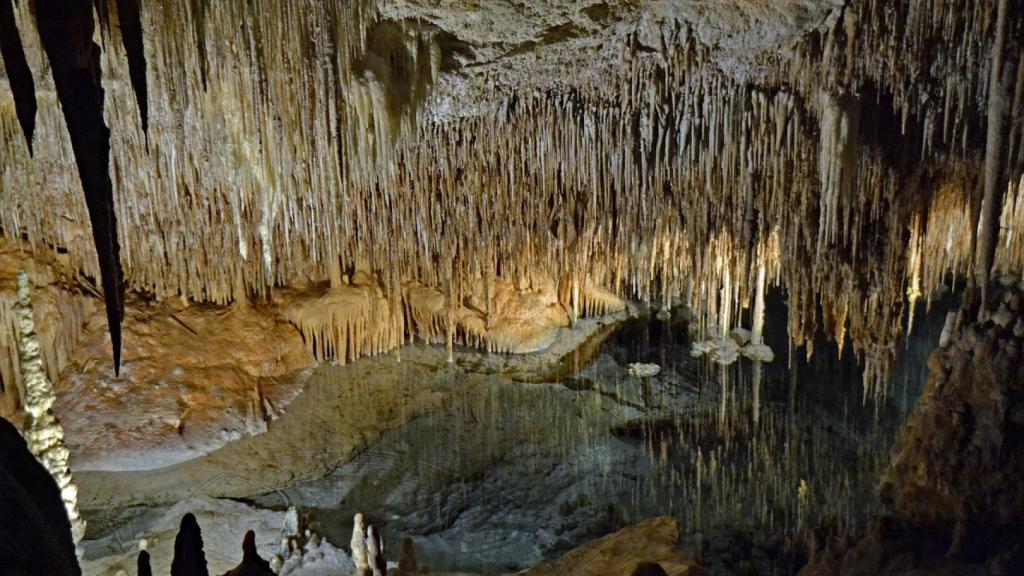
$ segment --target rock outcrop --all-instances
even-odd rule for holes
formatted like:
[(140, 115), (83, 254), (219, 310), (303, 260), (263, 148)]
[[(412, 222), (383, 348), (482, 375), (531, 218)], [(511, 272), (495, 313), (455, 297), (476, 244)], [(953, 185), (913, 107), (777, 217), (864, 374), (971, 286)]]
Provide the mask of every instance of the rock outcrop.
[(242, 436), (261, 433), (302, 388), (307, 371), (314, 363), (297, 331), (270, 306), (219, 306), (181, 303), (178, 299), (153, 302), (131, 297), (123, 326), (124, 342), (121, 374), (115, 377), (109, 367), (106, 330), (102, 317), (95, 314), (59, 383), (55, 410), (68, 429), (75, 469), (123, 470), (157, 468), (195, 457)]
[(938, 347), (927, 362), (931, 371), (927, 385), (893, 447), (891, 465), (881, 485), (882, 498), (891, 500), (901, 517), (877, 519), (859, 541), (818, 531), (811, 540), (811, 559), (799, 576), (837, 575), (846, 576), (961, 575), (1024, 574), (1024, 547), (1020, 543), (1024, 534), (1024, 485), (1019, 481), (1024, 474), (1024, 314), (1020, 292), (1012, 289), (1001, 294), (983, 310), (968, 305), (948, 318)]
[(930, 377), (922, 395), (893, 448), (892, 465), (883, 484), (883, 496), (891, 498), (900, 514), (915, 524), (950, 530), (960, 524), (968, 528), (977, 521), (996, 527), (1024, 522), (1024, 406), (1024, 310), (1020, 292), (1007, 292), (984, 312), (981, 322), (971, 322), (972, 312), (962, 311), (944, 347), (939, 348), (929, 359)]

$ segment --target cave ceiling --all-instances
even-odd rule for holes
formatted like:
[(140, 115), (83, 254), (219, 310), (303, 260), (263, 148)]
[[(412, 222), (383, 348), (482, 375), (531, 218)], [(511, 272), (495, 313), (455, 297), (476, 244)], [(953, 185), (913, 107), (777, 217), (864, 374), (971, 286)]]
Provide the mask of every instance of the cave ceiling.
[(682, 301), (702, 311), (707, 326), (726, 325), (748, 313), (759, 277), (785, 289), (790, 303), (789, 331), (795, 345), (808, 348), (819, 329), (841, 344), (849, 338), (869, 368), (867, 379), (881, 381), (917, 299), (928, 299), (950, 274), (979, 280), (1020, 273), (1024, 258), (1021, 174), (1024, 67), (1019, 66), (1023, 9), (1017, 0), (947, 1), (802, 0), (658, 1), (445, 0), (248, 2), (98, 1), (91, 6), (97, 25), (76, 41), (96, 44), (93, 64), (76, 62), (93, 76), (109, 141), (108, 170), (83, 169), (79, 132), (100, 133), (71, 119), (62, 70), (71, 68), (45, 17), (50, 2), (2, 0), (5, 31), (14, 24), (20, 43), (6, 42), (0, 89), (0, 234), (37, 252), (51, 252), (73, 281), (105, 293), (111, 332), (123, 313), (117, 291), (221, 304), (269, 298), (276, 287), (349, 278), (354, 269), (370, 271), (396, 310), (409, 280), (434, 287), (455, 303), (486, 278), (500, 276), (521, 287), (553, 282), (559, 298), (576, 316), (581, 285), (602, 286), (621, 296), (666, 306)]

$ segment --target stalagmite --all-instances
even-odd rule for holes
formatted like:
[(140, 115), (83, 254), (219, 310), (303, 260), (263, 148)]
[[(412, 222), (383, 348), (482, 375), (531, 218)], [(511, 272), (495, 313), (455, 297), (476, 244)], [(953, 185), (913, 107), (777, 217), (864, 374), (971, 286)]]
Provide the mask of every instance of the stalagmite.
[(226, 573), (224, 576), (270, 576), (274, 574), (268, 562), (259, 556), (255, 541), (255, 534), (252, 530), (248, 530), (243, 539), (242, 546), (243, 558), (237, 567)]
[(188, 513), (183, 516), (174, 544), (174, 554), (170, 572), (171, 576), (209, 576), (200, 526), (192, 513)]
[(368, 557), (369, 563), (372, 570), (373, 576), (387, 576), (387, 571), (386, 560), (384, 554), (383, 540), (375, 526), (371, 525), (367, 528), (366, 536)]
[(274, 564), (280, 572), (285, 565), (297, 555), (301, 556), (302, 552), (301, 537), (299, 524), (298, 511), (295, 506), (289, 506), (282, 524), (279, 547), (276, 555)]
[(150, 555), (146, 549), (145, 540), (141, 540), (140, 543), (140, 549), (137, 558), (137, 576), (152, 576), (151, 561)]
[(20, 370), (25, 386), (24, 408), (27, 413), (24, 432), (30, 451), (46, 468), (57, 482), (71, 525), (73, 539), (79, 559), (83, 556), (78, 544), (84, 536), (86, 525), (79, 513), (77, 502), (78, 490), (68, 466), (69, 451), (65, 445), (63, 428), (52, 412), (55, 394), (52, 384), (43, 369), (40, 353), (40, 346), (35, 328), (28, 275), (21, 270), (18, 274), (18, 300), (16, 310), (19, 337), (18, 342)]
[(404, 537), (401, 542), (400, 554), (398, 564), (398, 576), (416, 576), (419, 574), (416, 561), (413, 543), (412, 539), (408, 537)]
[(353, 532), (350, 545), (353, 562), (355, 566), (355, 571), (354, 576), (368, 576), (372, 574), (370, 564), (369, 552), (367, 544), (367, 535), (362, 513), (356, 513), (354, 519)]

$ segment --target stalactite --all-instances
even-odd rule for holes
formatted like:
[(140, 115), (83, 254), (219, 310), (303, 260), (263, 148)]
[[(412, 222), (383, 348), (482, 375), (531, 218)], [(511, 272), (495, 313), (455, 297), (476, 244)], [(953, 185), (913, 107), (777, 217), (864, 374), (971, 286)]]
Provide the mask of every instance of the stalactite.
[(1010, 20), (1018, 20), (1020, 7), (1018, 2), (999, 0), (996, 24), (995, 41), (992, 48), (992, 57), (986, 113), (987, 119), (984, 170), (984, 189), (978, 225), (977, 255), (975, 261), (974, 281), (981, 290), (982, 301), (984, 302), (993, 267), (999, 232), (997, 228), (1002, 210), (1002, 197), (1009, 179), (1006, 168), (1008, 158), (1007, 141), (1010, 131), (1009, 122), (1013, 113), (1011, 109), (1013, 88), (1016, 80), (1020, 54), (1011, 34), (1020, 25)]
[(146, 74), (146, 64), (141, 17), (140, 0), (116, 0), (119, 27), (126, 56), (131, 84), (136, 97), (142, 129), (144, 133), (148, 132), (148, 94)]
[(31, 71), (28, 66), (16, 24), (12, 3), (16, 0), (2, 0), (0, 4), (0, 54), (10, 86), (18, 120), (30, 155), (32, 154), (36, 112), (37, 108), (35, 86)]
[[(757, 303), (761, 279), (787, 290), (791, 344), (810, 354), (819, 330), (871, 364), (865, 388), (873, 390), (884, 377), (905, 328), (905, 315), (953, 274), (969, 272), (977, 262), (966, 246), (972, 227), (967, 191), (980, 174), (978, 136), (984, 133), (995, 2), (854, 1), (744, 83), (718, 69), (714, 53), (684, 24), (661, 54), (647, 55), (626, 44), (630, 63), (592, 78), (580, 74), (555, 85), (501, 83), (467, 97), (463, 113), (444, 114), (430, 94), (446, 55), (432, 27), (383, 19), (370, 1), (210, 3), (159, 1), (140, 3), (151, 118), (147, 136), (128, 86), (132, 73), (126, 36), (102, 53), (113, 154), (111, 167), (127, 282), (133, 290), (215, 304), (269, 296), (280, 287), (329, 281), (330, 287), (296, 304), (294, 317), (318, 357), (342, 360), (386, 350), (417, 335), (434, 343), (471, 344), (502, 352), (512, 347), (504, 336), (489, 281), (500, 276), (524, 291), (549, 280), (566, 320), (615, 310), (626, 297), (667, 306), (677, 298), (694, 306), (698, 325), (726, 335)], [(62, 248), (85, 276), (100, 277), (84, 227), (87, 215), (73, 171), (45, 169), (71, 154), (55, 102), (40, 89), (35, 162), (29, 162), (15, 131), (16, 114), (9, 95), (0, 91), (0, 172), (8, 175), (0, 205), (2, 234)], [(1008, 195), (993, 262), (1003, 274), (1021, 271), (1020, 210)], [(14, 13), (30, 69), (42, 85), (48, 82), (25, 2), (19, 2)], [(374, 305), (340, 304), (351, 287), (342, 272), (359, 269), (375, 279)], [(63, 217), (41, 218), (41, 205), (53, 206)], [(1008, 161), (1006, 173), (1016, 182), (1021, 162)], [(469, 74), (470, 86), (495, 78)], [(1012, 103), (1007, 114), (1019, 119), (1020, 105)], [(1016, 103), (1016, 83), (1006, 90)]]
[(79, 545), (85, 534), (85, 520), (80, 516), (77, 503), (77, 487), (68, 466), (69, 452), (64, 441), (64, 430), (52, 411), (55, 395), (52, 383), (44, 371), (40, 351), (40, 345), (35, 328), (28, 275), (22, 270), (18, 275), (16, 316), (18, 325), (18, 345), (20, 360), (20, 371), (25, 383), (24, 408), (27, 413), (24, 434), (30, 451), (54, 477), (61, 493), (71, 526), (72, 536), (80, 562), (83, 558), (83, 552)]
[(69, 134), (89, 214), (102, 282), (113, 355), (115, 374), (120, 370), (121, 324), (124, 313), (124, 286), (111, 179), (109, 173), (110, 132), (103, 119), (104, 94), (100, 77), (99, 48), (93, 41), (94, 24), (92, 10), (88, 0), (61, 2), (54, 0), (39, 0), (35, 7), (40, 38), (52, 70), (53, 80)]

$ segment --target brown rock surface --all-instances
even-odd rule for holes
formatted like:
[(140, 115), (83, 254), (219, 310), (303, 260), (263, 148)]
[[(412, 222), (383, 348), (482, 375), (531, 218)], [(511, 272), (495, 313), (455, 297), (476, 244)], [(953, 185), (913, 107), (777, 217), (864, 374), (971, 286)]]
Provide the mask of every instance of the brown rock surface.
[(18, 270), (25, 270), (33, 287), (32, 304), (44, 367), (50, 379), (56, 381), (82, 335), (85, 323), (98, 310), (99, 300), (81, 292), (68, 289), (69, 279), (64, 263), (54, 260), (47, 261), (48, 253), (43, 249), (32, 255), (22, 249), (28, 246), (13, 245), (0, 237), (0, 415), (20, 426), (21, 418), (19, 412), (24, 391), (18, 364), (16, 324), (13, 315)]
[(632, 574), (637, 565), (643, 562), (657, 562), (669, 576), (695, 576), (704, 574), (696, 560), (678, 548), (679, 528), (676, 520), (670, 517), (659, 517), (621, 530), (578, 547), (556, 560), (550, 561), (518, 573), (519, 576), (592, 576), (627, 575)]
[(859, 541), (817, 533), (811, 539), (811, 558), (799, 576), (1007, 575), (1024, 573), (1024, 546), (1020, 545), (1024, 513), (1024, 485), (1019, 481), (1024, 472), (1024, 335), (1012, 331), (1022, 311), (1019, 292), (1009, 291), (990, 303), (981, 322), (964, 320), (978, 318), (977, 310), (962, 309), (957, 317), (948, 321), (941, 343), (928, 360), (931, 373), (925, 389), (893, 447), (891, 465), (882, 484), (882, 497), (892, 500), (902, 518), (883, 518), (876, 521)]
[(78, 469), (142, 469), (161, 466), (202, 454), (241, 435), (262, 432), (268, 421), (302, 389), (297, 380), (314, 364), (297, 330), (270, 309), (252, 306), (183, 305), (176, 301), (149, 303), (135, 299), (127, 308), (121, 376), (114, 376), (109, 361), (109, 340), (104, 319), (98, 314), (88, 326), (83, 345), (77, 350), (57, 387), (58, 395), (55, 410), (67, 429), (73, 464)]

